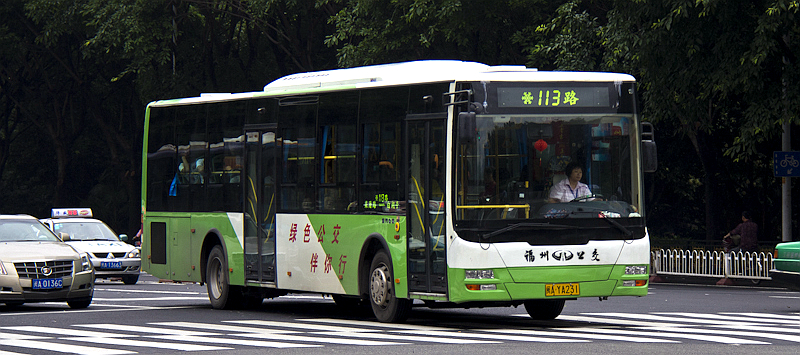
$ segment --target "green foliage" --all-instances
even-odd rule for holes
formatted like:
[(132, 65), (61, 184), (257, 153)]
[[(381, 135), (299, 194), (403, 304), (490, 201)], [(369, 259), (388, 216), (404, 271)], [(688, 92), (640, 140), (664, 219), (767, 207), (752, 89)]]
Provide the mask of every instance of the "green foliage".
[(800, 93), (798, 0), (725, 1), (721, 0), (264, 0), (4, 0), (0, 6), (0, 94), (0, 208), (5, 213), (27, 212), (43, 216), (51, 207), (84, 204), (110, 213), (104, 217), (117, 231), (135, 233), (139, 222), (139, 180), (143, 110), (147, 102), (208, 92), (257, 91), (273, 79), (290, 73), (410, 60), (455, 59), (497, 64), (525, 64), (545, 70), (595, 70), (629, 72), (638, 78), (644, 118), (655, 123), (661, 170), (646, 177), (648, 221), (652, 235), (714, 239), (735, 223), (742, 208), (753, 211), (767, 241), (777, 235), (778, 182), (771, 175), (771, 151), (781, 149), (777, 143), (784, 122), (800, 124)]

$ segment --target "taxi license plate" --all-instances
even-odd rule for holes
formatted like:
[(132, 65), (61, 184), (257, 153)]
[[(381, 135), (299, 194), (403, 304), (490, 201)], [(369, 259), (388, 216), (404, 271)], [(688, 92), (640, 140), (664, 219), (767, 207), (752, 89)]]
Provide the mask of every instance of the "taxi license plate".
[(545, 296), (576, 296), (580, 295), (580, 290), (579, 283), (561, 283), (557, 284), (545, 284)]
[(60, 277), (56, 279), (32, 279), (32, 289), (36, 290), (51, 289), (59, 289), (63, 287), (63, 281)]
[(121, 269), (122, 267), (122, 263), (121, 261), (117, 261), (113, 262), (102, 261), (100, 266), (102, 267), (100, 268), (111, 269)]

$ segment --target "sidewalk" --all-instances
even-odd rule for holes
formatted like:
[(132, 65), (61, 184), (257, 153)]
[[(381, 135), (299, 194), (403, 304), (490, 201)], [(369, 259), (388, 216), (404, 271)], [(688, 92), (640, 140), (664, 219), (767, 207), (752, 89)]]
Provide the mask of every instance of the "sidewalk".
[(711, 277), (689, 276), (657, 275), (652, 275), (649, 280), (649, 283), (653, 284), (657, 284), (661, 283), (666, 284), (690, 284), (714, 286), (738, 286), (761, 287), (786, 288), (778, 282), (771, 280), (754, 280), (730, 278), (724, 279)]

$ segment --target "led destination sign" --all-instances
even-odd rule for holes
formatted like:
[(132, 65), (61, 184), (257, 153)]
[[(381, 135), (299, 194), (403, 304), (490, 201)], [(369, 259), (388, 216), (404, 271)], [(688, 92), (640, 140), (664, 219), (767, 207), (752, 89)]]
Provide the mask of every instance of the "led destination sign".
[(589, 87), (585, 86), (558, 86), (518, 87), (502, 87), (498, 88), (498, 103), (499, 107), (516, 108), (545, 107), (557, 108), (597, 107), (611, 107), (609, 91), (609, 87), (605, 85)]

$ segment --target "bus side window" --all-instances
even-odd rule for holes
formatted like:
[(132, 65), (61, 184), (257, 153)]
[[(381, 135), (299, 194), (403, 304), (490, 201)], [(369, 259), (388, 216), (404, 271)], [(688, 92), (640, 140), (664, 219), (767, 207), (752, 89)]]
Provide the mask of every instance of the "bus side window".
[(327, 212), (338, 211), (347, 211), (356, 201), (355, 195), (357, 140), (356, 126), (358, 111), (359, 97), (357, 93), (331, 93), (320, 96), (320, 101), (318, 138), (320, 161), (317, 165), (320, 169), (319, 180), (318, 205), (320, 209)]

